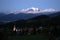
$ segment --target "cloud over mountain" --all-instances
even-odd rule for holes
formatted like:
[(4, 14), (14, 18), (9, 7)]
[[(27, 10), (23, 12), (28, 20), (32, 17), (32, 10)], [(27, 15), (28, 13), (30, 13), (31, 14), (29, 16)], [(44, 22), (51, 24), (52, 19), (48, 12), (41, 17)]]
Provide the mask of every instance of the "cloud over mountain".
[(49, 9), (41, 10), (44, 12), (49, 12), (58, 11), (56, 9), (50, 8)]

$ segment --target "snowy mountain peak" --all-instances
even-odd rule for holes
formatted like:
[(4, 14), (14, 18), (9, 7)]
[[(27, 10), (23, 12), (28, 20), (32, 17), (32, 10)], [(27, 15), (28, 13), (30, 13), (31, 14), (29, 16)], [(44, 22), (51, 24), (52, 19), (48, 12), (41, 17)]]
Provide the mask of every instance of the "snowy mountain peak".
[(32, 7), (30, 8), (29, 8), (18, 10), (17, 10), (13, 12), (12, 10), (12, 13), (16, 13), (15, 14), (22, 12), (20, 13), (36, 13), (47, 12), (57, 12), (58, 10), (51, 8), (47, 9), (43, 9), (43, 10), (38, 8)]
[(58, 10), (51, 8), (42, 10), (38, 8), (32, 7), (31, 8), (23, 9), (22, 8), (21, 12), (31, 13), (35, 13), (44, 12), (54, 12), (58, 11)]
[(32, 7), (28, 9), (31, 11), (33, 10), (34, 11), (40, 11), (40, 9), (38, 8)]
[(32, 8), (22, 9), (21, 12), (33, 13), (39, 12), (41, 10), (39, 8), (31, 7)]

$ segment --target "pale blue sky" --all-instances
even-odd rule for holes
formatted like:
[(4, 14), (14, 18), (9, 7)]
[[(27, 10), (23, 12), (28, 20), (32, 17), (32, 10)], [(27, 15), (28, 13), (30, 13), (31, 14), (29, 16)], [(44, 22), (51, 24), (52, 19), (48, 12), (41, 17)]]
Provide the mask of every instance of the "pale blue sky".
[(0, 11), (1, 11), (5, 10), (3, 11), (10, 10), (17, 10), (25, 8), (36, 7), (41, 8), (39, 9), (44, 9), (53, 8), (59, 10), (60, 10), (60, 0), (0, 0)]

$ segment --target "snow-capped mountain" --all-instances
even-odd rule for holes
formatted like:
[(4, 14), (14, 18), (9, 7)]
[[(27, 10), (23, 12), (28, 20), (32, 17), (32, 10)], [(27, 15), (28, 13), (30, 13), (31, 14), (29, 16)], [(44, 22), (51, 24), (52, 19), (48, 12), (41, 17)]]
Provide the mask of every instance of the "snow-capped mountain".
[[(44, 15), (48, 15), (53, 14), (52, 17), (54, 14), (54, 13), (58, 12), (58, 10), (50, 8), (51, 9), (47, 9), (43, 10), (38, 8), (32, 7), (33, 8), (28, 8), (19, 10), (8, 12), (5, 13), (7, 14), (1, 14), (0, 12), (1, 17), (0, 18), (0, 22), (6, 22), (4, 23), (9, 22), (19, 20), (30, 18), (38, 16), (43, 14)], [(56, 14), (59, 15), (60, 15), (60, 14)], [(3, 16), (2, 17), (2, 15), (3, 15)]]
[(21, 13), (35, 13), (33, 14), (37, 13), (41, 13), (42, 11), (42, 13), (47, 12), (57, 12), (58, 10), (51, 8), (47, 9), (43, 9), (43, 10), (39, 8), (32, 7), (30, 8), (23, 9), (12, 11), (9, 13), (16, 13), (14, 14)]
[(43, 12), (41, 13), (46, 12), (57, 12), (58, 10), (52, 8), (46, 9), (43, 10), (38, 8), (32, 7), (30, 8), (29, 8), (18, 10), (12, 13), (21, 13), (19, 12), (24, 13), (40, 13)]
[(7, 14), (12, 13), (16, 14), (21, 13), (34, 13), (32, 14), (40, 13), (51, 12), (56, 12), (60, 11), (52, 8), (47, 9), (43, 9), (42, 11), (42, 9), (34, 7), (29, 7), (31, 8), (22, 9), (10, 11), (3, 12)]
[(22, 9), (21, 12), (30, 13), (36, 13), (40, 12), (40, 9), (38, 8), (30, 7), (32, 8)]

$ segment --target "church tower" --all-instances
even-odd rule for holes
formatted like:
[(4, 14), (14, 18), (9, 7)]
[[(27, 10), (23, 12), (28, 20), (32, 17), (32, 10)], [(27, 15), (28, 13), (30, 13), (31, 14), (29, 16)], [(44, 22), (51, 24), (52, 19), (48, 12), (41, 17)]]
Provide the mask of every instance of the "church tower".
[(16, 26), (14, 24), (13, 31), (16, 31)]

